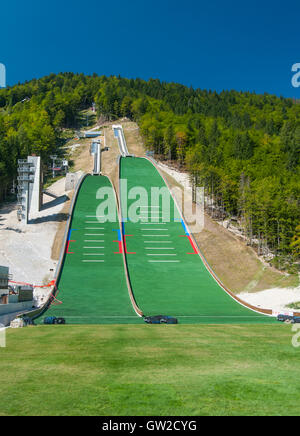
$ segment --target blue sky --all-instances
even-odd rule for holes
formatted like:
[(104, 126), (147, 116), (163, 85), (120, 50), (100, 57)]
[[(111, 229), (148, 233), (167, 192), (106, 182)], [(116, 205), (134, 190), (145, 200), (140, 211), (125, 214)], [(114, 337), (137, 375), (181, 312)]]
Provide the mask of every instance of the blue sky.
[(0, 5), (0, 63), (5, 63), (7, 70), (7, 83), (10, 85), (54, 72), (67, 71), (116, 75), (132, 78), (139, 77), (145, 79), (152, 77), (171, 82), (179, 82), (196, 88), (221, 90), (225, 89), (248, 90), (260, 93), (267, 92), (290, 97), (300, 98), (300, 88), (292, 88), (292, 65), (300, 62), (300, 2), (294, 0), (286, 2), (274, 0), (225, 1), (213, 0), (208, 1), (194, 0), (130, 0), (126, 1), (78, 0), (32, 0), (24, 1), (10, 0)]

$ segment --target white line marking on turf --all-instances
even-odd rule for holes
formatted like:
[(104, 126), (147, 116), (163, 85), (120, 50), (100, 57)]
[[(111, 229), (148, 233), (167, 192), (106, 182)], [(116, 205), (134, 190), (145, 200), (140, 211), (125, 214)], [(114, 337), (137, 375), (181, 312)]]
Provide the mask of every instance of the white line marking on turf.
[(82, 260), (82, 262), (102, 262), (102, 263), (106, 261), (102, 260)]
[(142, 210), (140, 213), (140, 215), (146, 215), (141, 217), (145, 218), (150, 217), (154, 218), (158, 218), (162, 215), (160, 213), (156, 214), (152, 213), (147, 213), (149, 212), (144, 213)]
[(101, 242), (101, 243), (106, 241), (102, 240), (84, 240), (84, 242)]
[(168, 237), (171, 235), (141, 235), (144, 237)]
[(95, 221), (85, 221), (86, 224), (103, 224), (103, 222)]
[(169, 230), (165, 228), (159, 229), (161, 228), (153, 228), (155, 229), (149, 228), (151, 229), (146, 228), (145, 229), (141, 229), (141, 230), (146, 231), (167, 231)]
[(153, 222), (148, 223), (144, 222), (140, 222), (141, 225), (165, 225), (168, 223)]
[(168, 247), (158, 247), (160, 248), (154, 247), (145, 247), (146, 250), (173, 250), (176, 248)]
[(97, 255), (101, 256), (105, 256), (104, 255), (103, 251), (102, 253), (93, 252), (95, 253), (83, 253), (84, 256), (99, 256)]
[(85, 230), (104, 230), (104, 227), (85, 227)]
[(104, 236), (104, 234), (97, 234), (99, 233), (95, 234), (91, 234), (85, 233), (85, 236)]
[(144, 243), (172, 243), (172, 241), (168, 241), (162, 240), (164, 241), (144, 241)]
[(177, 260), (148, 260), (149, 263), (178, 263), (181, 261)]
[(178, 256), (175, 254), (167, 254), (163, 253), (165, 254), (147, 254), (147, 256)]
[(106, 247), (82, 247), (85, 249), (103, 249)]

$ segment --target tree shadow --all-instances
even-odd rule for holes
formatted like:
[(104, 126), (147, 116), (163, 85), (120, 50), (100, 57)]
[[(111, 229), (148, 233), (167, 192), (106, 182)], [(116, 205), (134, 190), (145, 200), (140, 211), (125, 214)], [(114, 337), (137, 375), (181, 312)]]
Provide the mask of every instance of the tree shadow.
[(56, 199), (52, 200), (48, 202), (43, 205), (41, 210), (43, 211), (48, 209), (59, 205), (63, 203), (64, 203), (70, 199), (67, 195), (64, 195)]
[(13, 203), (7, 204), (4, 206), (0, 207), (0, 218), (1, 216), (1, 215), (8, 214), (17, 209), (17, 206), (15, 202)]

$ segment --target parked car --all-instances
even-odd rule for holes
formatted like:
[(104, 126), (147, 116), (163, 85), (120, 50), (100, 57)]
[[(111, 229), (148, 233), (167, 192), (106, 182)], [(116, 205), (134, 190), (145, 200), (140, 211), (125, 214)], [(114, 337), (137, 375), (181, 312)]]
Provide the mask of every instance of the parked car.
[(44, 324), (52, 325), (55, 324), (65, 324), (65, 319), (63, 318), (58, 318), (54, 316), (51, 316), (44, 318)]
[(286, 315), (281, 314), (277, 316), (277, 320), (280, 322), (283, 322), (289, 324), (293, 324), (300, 323), (300, 317), (288, 315)]
[(169, 316), (157, 315), (159, 316), (152, 316), (144, 317), (144, 321), (149, 324), (178, 324), (178, 322), (177, 318)]

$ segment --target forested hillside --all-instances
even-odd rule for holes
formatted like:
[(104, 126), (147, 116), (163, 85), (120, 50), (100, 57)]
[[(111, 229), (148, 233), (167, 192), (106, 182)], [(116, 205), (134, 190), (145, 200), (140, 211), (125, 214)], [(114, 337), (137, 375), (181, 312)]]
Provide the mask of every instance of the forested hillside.
[(158, 80), (145, 81), (113, 77), (76, 75), (71, 73), (63, 73), (0, 90), (0, 201), (16, 176), (17, 159), (32, 153), (41, 155), (46, 164), (51, 153), (55, 152), (62, 143), (62, 133), (65, 128), (77, 128), (78, 112), (96, 102), (98, 115), (110, 121), (119, 117), (127, 117), (138, 122), (147, 147), (163, 158), (176, 161), (189, 170), (196, 184), (206, 187), (206, 195), (214, 206), (215, 213), (240, 218), (250, 243), (257, 238), (260, 250), (267, 246), (280, 258), (298, 260), (300, 255), (300, 106), (291, 100), (268, 95), (231, 91), (225, 91), (221, 93), (189, 88), (179, 84), (163, 83)]

